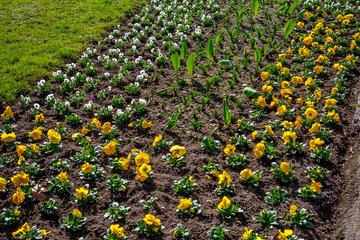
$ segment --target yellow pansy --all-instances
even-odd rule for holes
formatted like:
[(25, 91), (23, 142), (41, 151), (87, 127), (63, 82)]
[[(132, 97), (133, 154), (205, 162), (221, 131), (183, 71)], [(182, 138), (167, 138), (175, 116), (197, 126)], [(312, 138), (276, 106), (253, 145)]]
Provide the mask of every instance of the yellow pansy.
[(121, 165), (123, 169), (124, 170), (128, 170), (129, 168), (129, 166), (131, 161), (131, 157), (130, 153), (127, 157), (127, 158), (120, 157), (118, 160), (118, 161)]
[(152, 127), (152, 125), (153, 125), (151, 121), (146, 121), (148, 120), (143, 119), (142, 123), (140, 124), (142, 124), (142, 128), (144, 129), (148, 129)]
[(286, 105), (282, 105), (277, 108), (277, 113), (281, 116), (282, 116), (287, 113), (287, 109)]
[(228, 197), (224, 196), (221, 201), (218, 205), (217, 208), (220, 209), (228, 209), (231, 205), (231, 201)]
[(0, 192), (4, 190), (7, 184), (7, 182), (5, 178), (0, 177)]
[(82, 213), (79, 209), (75, 208), (76, 209), (73, 209), (72, 213), (74, 216), (74, 217), (78, 218), (82, 218)]
[(16, 191), (12, 196), (12, 201), (15, 205), (19, 205), (24, 202), (25, 198), (25, 194), (20, 187), (17, 187)]
[(81, 171), (83, 174), (87, 174), (92, 172), (92, 169), (93, 165), (87, 162), (86, 163), (82, 165)]
[(266, 103), (266, 99), (260, 95), (259, 97), (258, 95), (257, 104), (263, 108), (265, 108), (267, 104)]
[(230, 156), (234, 155), (236, 150), (236, 146), (233, 144), (227, 144), (225, 148), (224, 149), (224, 153), (226, 156)]
[(256, 158), (261, 158), (264, 154), (264, 152), (266, 148), (265, 144), (262, 140), (261, 142), (256, 144), (253, 150), (253, 152)]
[(83, 187), (79, 188), (78, 188), (74, 191), (76, 192), (75, 195), (76, 199), (80, 200), (84, 199), (88, 196), (89, 192), (89, 190)]
[(309, 145), (310, 145), (310, 149), (313, 150), (317, 150), (318, 146), (322, 146), (325, 142), (322, 139), (318, 138), (313, 138), (315, 139), (311, 139)]
[(219, 178), (218, 183), (220, 185), (230, 185), (232, 181), (231, 178), (231, 176), (225, 171), (222, 172), (222, 173), (218, 175), (218, 180)]
[(27, 147), (24, 145), (16, 145), (16, 150), (18, 158), (19, 157), (23, 155), (26, 151)]
[(137, 166), (139, 166), (143, 164), (144, 163), (149, 164), (150, 162), (150, 155), (145, 152), (141, 152), (135, 156), (135, 162)]
[(1, 118), (4, 119), (7, 117), (12, 118), (13, 120), (14, 116), (13, 112), (10, 106), (7, 106), (4, 111), (1, 115)]
[(112, 224), (111, 226), (110, 224), (110, 229), (111, 233), (115, 235), (119, 238), (120, 238), (120, 239), (125, 237), (125, 231), (123, 227), (119, 227), (121, 226), (118, 224)]
[(187, 151), (185, 147), (183, 146), (177, 145), (175, 145), (170, 148), (170, 152), (172, 156), (172, 157), (179, 158), (185, 155)]
[(315, 123), (313, 124), (312, 124), (311, 128), (309, 130), (310, 134), (311, 133), (317, 132), (321, 125), (320, 123)]
[(291, 167), (289, 163), (287, 162), (281, 162), (280, 164), (280, 168), (285, 175), (288, 175), (291, 171)]
[(29, 137), (36, 141), (36, 140), (40, 140), (42, 136), (42, 128), (40, 127), (38, 127), (33, 130), (34, 131), (29, 132)]
[(17, 187), (21, 185), (19, 184), (23, 184), (28, 185), (30, 181), (30, 177), (29, 174), (22, 172), (21, 172), (17, 174), (12, 177), (11, 178), (11, 182)]
[(109, 156), (114, 154), (116, 153), (116, 149), (117, 141), (115, 140), (113, 140), (111, 141), (104, 146), (102, 147), (102, 151), (107, 155)]
[(149, 175), (152, 169), (151, 166), (145, 163), (144, 162), (141, 166), (136, 169), (136, 179), (141, 182), (143, 182), (149, 178)]
[(289, 240), (289, 238), (287, 238), (293, 234), (293, 231), (290, 229), (286, 229), (282, 232), (281, 230), (278, 230), (279, 234), (277, 237), (278, 240)]
[(47, 135), (49, 139), (52, 144), (59, 144), (61, 140), (61, 135), (53, 129), (50, 129), (47, 134)]
[(26, 221), (26, 223), (22, 225), (19, 229), (13, 232), (12, 233), (13, 238), (19, 238), (17, 237), (22, 236), (24, 235), (28, 232), (30, 231), (30, 227), (28, 223)]
[(291, 205), (289, 210), (289, 214), (292, 216), (294, 216), (296, 214), (298, 207), (295, 205)]
[(6, 142), (4, 143), (14, 142), (16, 139), (16, 134), (13, 132), (9, 133), (2, 133), (1, 136), (1, 141)]
[(182, 211), (183, 211), (190, 208), (192, 205), (193, 204), (191, 199), (186, 199), (186, 198), (184, 199), (180, 199), (179, 204), (177, 208)]
[(69, 182), (69, 180), (66, 172), (60, 172), (58, 175), (58, 179), (62, 182)]
[(265, 71), (262, 71), (260, 76), (261, 80), (266, 81), (269, 76), (269, 72)]
[(155, 217), (154, 215), (150, 214), (146, 214), (143, 220), (145, 223), (145, 224), (153, 226), (161, 226), (161, 221), (160, 219)]
[(102, 131), (104, 134), (108, 134), (112, 132), (112, 130), (111, 123), (109, 122), (105, 122), (102, 127)]
[(297, 136), (296, 132), (292, 131), (285, 131), (283, 134), (282, 138), (285, 143), (287, 144), (291, 142), (291, 141), (295, 142), (297, 138)]
[(321, 192), (321, 188), (322, 190), (323, 186), (320, 182), (317, 182), (313, 179), (311, 179), (311, 183), (310, 188), (312, 191), (318, 193), (316, 194), (320, 194)]
[(317, 117), (318, 115), (317, 111), (315, 109), (311, 108), (307, 108), (305, 111), (305, 115), (306, 119), (311, 120)]
[(240, 177), (244, 179), (245, 180), (249, 179), (253, 174), (252, 170), (248, 168), (245, 169), (240, 172)]
[(156, 147), (160, 142), (160, 140), (161, 142), (163, 138), (161, 134), (160, 134), (158, 135), (154, 138), (154, 139), (152, 143), (152, 147)]

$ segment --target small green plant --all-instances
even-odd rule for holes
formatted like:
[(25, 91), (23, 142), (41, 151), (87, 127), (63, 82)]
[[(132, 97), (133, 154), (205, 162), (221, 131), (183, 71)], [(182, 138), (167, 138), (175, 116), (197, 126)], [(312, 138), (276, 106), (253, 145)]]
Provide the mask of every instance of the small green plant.
[(184, 199), (180, 199), (180, 201), (176, 211), (176, 214), (180, 216), (190, 216), (198, 214), (201, 212), (201, 205), (195, 200), (184, 198), (186, 199), (182, 198)]
[(317, 165), (315, 166), (309, 166), (305, 169), (305, 173), (307, 173), (307, 177), (315, 180), (320, 182), (325, 180), (326, 179), (329, 172), (326, 168)]
[(71, 188), (71, 184), (65, 172), (60, 172), (58, 176), (49, 180), (48, 183), (48, 185), (49, 191), (62, 194), (68, 192)]
[(196, 57), (195, 53), (191, 53), (188, 57), (186, 64), (188, 72), (191, 78), (193, 78), (194, 71), (195, 65), (195, 61)]
[(105, 218), (109, 219), (113, 222), (117, 222), (124, 218), (128, 213), (130, 211), (130, 207), (125, 207), (121, 205), (117, 202), (112, 202), (107, 209), (104, 215)]
[(195, 186), (197, 185), (195, 182), (195, 181), (192, 176), (186, 176), (179, 180), (175, 180), (173, 184), (173, 189), (174, 187), (175, 192), (181, 195), (188, 196), (192, 194), (195, 190)]
[(155, 206), (157, 199), (157, 197), (151, 197), (147, 200), (141, 199), (139, 202), (139, 203), (141, 207), (142, 208), (146, 210), (150, 210), (151, 209)]
[(89, 186), (87, 183), (84, 187), (78, 188), (75, 191), (75, 202), (76, 202), (78, 206), (85, 206), (95, 202), (96, 198), (97, 191), (96, 188), (95, 188), (88, 190)]
[(226, 157), (227, 165), (233, 168), (238, 168), (242, 167), (246, 165), (246, 159), (245, 155), (241, 154), (236, 154), (234, 155)]
[(240, 178), (244, 184), (245, 185), (250, 189), (254, 188), (259, 186), (261, 182), (261, 174), (258, 172), (257, 171), (253, 172), (252, 171), (251, 169), (247, 168), (240, 172)]
[(41, 211), (42, 213), (50, 216), (52, 215), (56, 215), (58, 211), (59, 207), (58, 203), (52, 198), (49, 199), (41, 203)]
[(179, 56), (178, 52), (176, 52), (172, 54), (171, 57), (171, 61), (176, 75), (177, 75), (180, 67), (180, 56)]
[(263, 225), (264, 228), (272, 229), (274, 225), (278, 225), (278, 218), (277, 213), (276, 211), (268, 210), (261, 210), (259, 215), (255, 217), (255, 220)]
[(129, 183), (129, 181), (125, 179), (123, 179), (117, 174), (113, 174), (108, 180), (109, 188), (111, 191), (112, 192), (116, 194), (120, 193), (124, 193), (127, 189), (127, 187)]
[(177, 239), (182, 240), (192, 239), (191, 238), (190, 232), (188, 228), (184, 227), (180, 224), (178, 224), (174, 230), (173, 232), (173, 236)]
[(80, 124), (81, 122), (81, 117), (79, 115), (75, 114), (69, 114), (71, 115), (67, 115), (66, 118), (67, 123), (73, 126), (76, 126)]
[(215, 240), (225, 240), (226, 238), (226, 234), (227, 230), (224, 228), (220, 226), (213, 226), (210, 230), (209, 235), (210, 239)]
[(239, 213), (243, 212), (243, 210), (237, 205), (232, 203), (230, 199), (228, 197), (224, 196), (219, 204), (217, 205), (216, 210), (221, 218), (226, 219), (230, 219), (234, 217)]
[(311, 179), (311, 183), (306, 184), (306, 185), (298, 190), (298, 192), (303, 198), (311, 200), (315, 200), (323, 196), (323, 194), (321, 191), (321, 190), (323, 186), (320, 182), (318, 182), (313, 179)]
[(123, 88), (125, 89), (125, 90), (127, 94), (132, 95), (136, 95), (140, 93), (140, 88), (141, 90), (139, 83), (137, 82), (133, 83), (131, 83)]
[(75, 209), (70, 213), (69, 212), (68, 216), (64, 217), (59, 220), (60, 224), (60, 227), (72, 232), (73, 232), (77, 231), (83, 228), (87, 222), (86, 218), (82, 216), (81, 210)]
[(314, 226), (313, 225), (310, 221), (311, 216), (312, 216), (309, 212), (309, 211), (304, 208), (299, 209), (296, 205), (291, 205), (290, 208), (289, 212), (285, 215), (285, 219), (292, 222), (292, 224), (296, 225), (297, 226), (301, 226), (310, 228)]
[(214, 139), (210, 137), (204, 137), (201, 142), (201, 147), (207, 152), (212, 155), (218, 155), (220, 148), (220, 141)]
[(288, 183), (294, 181), (295, 179), (294, 174), (294, 170), (293, 170), (288, 162), (282, 162), (279, 164), (278, 164), (275, 162), (273, 162), (272, 165), (271, 172), (275, 177), (277, 179), (284, 183)]
[(19, 222), (21, 214), (21, 213), (18, 207), (16, 207), (11, 209), (9, 208), (4, 208), (0, 215), (0, 228), (4, 228), (10, 226), (11, 226)]
[(82, 168), (79, 174), (81, 179), (87, 180), (90, 181), (100, 181), (105, 173), (103, 167), (98, 164), (91, 164), (87, 162), (86, 163), (82, 165)]
[(271, 188), (269, 192), (267, 192), (265, 198), (265, 202), (274, 205), (278, 205), (282, 203), (286, 200), (285, 195), (286, 197), (287, 193), (284, 189), (282, 189), (278, 186), (276, 187)]
[(136, 231), (140, 234), (138, 235), (144, 236), (151, 239), (150, 237), (155, 237), (161, 235), (162, 235), (161, 229), (163, 228), (162, 224), (160, 219), (156, 218), (154, 215), (150, 214), (146, 214), (143, 220), (142, 220), (137, 223), (137, 228), (134, 230)]

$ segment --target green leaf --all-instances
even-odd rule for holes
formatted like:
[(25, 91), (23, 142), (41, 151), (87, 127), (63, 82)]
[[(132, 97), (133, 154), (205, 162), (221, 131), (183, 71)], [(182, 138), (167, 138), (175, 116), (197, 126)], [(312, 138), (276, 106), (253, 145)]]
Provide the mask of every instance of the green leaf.
[(184, 41), (182, 41), (181, 45), (180, 56), (182, 60), (185, 60), (186, 59), (187, 49), (187, 43)]
[(290, 17), (298, 6), (299, 6), (298, 1), (295, 1), (290, 7), (288, 10), (288, 14)]
[(249, 98), (252, 99), (257, 98), (259, 95), (259, 93), (254, 89), (250, 87), (245, 87), (243, 90), (244, 95)]
[(255, 60), (258, 64), (261, 60), (262, 56), (262, 51), (261, 53), (262, 49), (261, 48), (257, 48), (254, 53)]
[(211, 60), (214, 55), (214, 50), (213, 39), (211, 38), (209, 38), (206, 45), (206, 53), (208, 60)]
[(296, 21), (294, 19), (290, 19), (292, 20), (289, 20), (286, 24), (284, 28), (284, 32), (285, 40), (287, 39), (293, 30), (296, 25)]
[(187, 61), (187, 69), (190, 76), (192, 78), (193, 76), (195, 64), (195, 60), (196, 56), (195, 53), (191, 53), (188, 58)]
[(233, 64), (231, 60), (222, 60), (218, 62), (218, 66), (223, 67), (227, 67), (225, 68), (231, 69), (233, 66)]
[(229, 98), (230, 97), (225, 97), (227, 98), (223, 99), (223, 108), (224, 120), (226, 125), (229, 125), (231, 121), (231, 116), (228, 104)]
[(256, 16), (258, 12), (259, 8), (259, 0), (252, 0), (252, 9), (254, 16)]
[(180, 58), (178, 52), (176, 52), (172, 54), (171, 57), (172, 64), (175, 72), (177, 74), (180, 67)]
[(211, 87), (214, 83), (216, 79), (215, 77), (210, 77), (212, 78), (207, 79), (207, 81), (205, 85), (205, 88), (208, 93)]

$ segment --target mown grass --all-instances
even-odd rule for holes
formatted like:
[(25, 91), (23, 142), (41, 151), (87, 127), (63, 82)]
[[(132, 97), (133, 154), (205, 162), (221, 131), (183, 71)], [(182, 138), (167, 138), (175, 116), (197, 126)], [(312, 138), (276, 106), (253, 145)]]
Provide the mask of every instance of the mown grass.
[(100, 40), (107, 29), (120, 22), (122, 18), (132, 11), (135, 7), (145, 3), (147, 0), (61, 0), (57, 1), (51, 0), (1, 0), (0, 9), (0, 101), (11, 101), (19, 94), (30, 90), (36, 81), (50, 76), (53, 71), (61, 67), (66, 62), (76, 59), (89, 42)]

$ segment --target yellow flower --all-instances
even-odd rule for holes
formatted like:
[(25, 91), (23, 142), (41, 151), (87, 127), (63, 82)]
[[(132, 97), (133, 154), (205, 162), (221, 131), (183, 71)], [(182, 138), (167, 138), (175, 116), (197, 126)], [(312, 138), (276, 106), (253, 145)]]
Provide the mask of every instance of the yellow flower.
[(152, 122), (150, 121), (146, 121), (148, 120), (143, 119), (142, 124), (142, 128), (144, 129), (148, 129), (152, 127)]
[(311, 142), (309, 143), (311, 151), (312, 150), (317, 150), (318, 146), (320, 146), (324, 144), (325, 142), (319, 138), (315, 138), (309, 141)]
[(62, 182), (69, 182), (68, 176), (67, 176), (66, 172), (60, 172), (58, 175), (58, 179)]
[(306, 36), (305, 38), (304, 36), (303, 42), (305, 45), (309, 45), (313, 42), (313, 38), (310, 36)]
[(326, 99), (325, 102), (325, 106), (328, 107), (335, 107), (337, 103), (337, 100), (336, 99), (328, 98), (330, 99)]
[(257, 104), (263, 108), (265, 108), (267, 104), (266, 103), (266, 99), (260, 95), (257, 100)]
[(277, 108), (277, 113), (281, 116), (285, 114), (286, 114), (287, 110), (287, 109), (286, 105), (282, 105)]
[(253, 174), (252, 170), (248, 168), (245, 169), (240, 172), (240, 177), (244, 179), (245, 180), (249, 179)]
[(40, 152), (40, 147), (38, 145), (34, 144), (30, 144), (30, 146), (33, 152), (38, 153)]
[(312, 77), (310, 77), (305, 81), (305, 85), (306, 87), (313, 86), (315, 82), (314, 81)]
[(255, 131), (252, 132), (251, 135), (252, 140), (255, 140), (257, 137), (258, 133), (259, 132), (255, 130)]
[(7, 184), (7, 182), (5, 178), (0, 177), (0, 192), (4, 190)]
[(331, 94), (336, 94), (338, 91), (339, 90), (338, 87), (333, 87), (331, 90)]
[(306, 19), (308, 19), (312, 17), (313, 15), (313, 14), (309, 12), (305, 12), (304, 14), (303, 12), (303, 17)]
[(278, 230), (279, 234), (277, 237), (278, 240), (289, 240), (289, 238), (287, 238), (293, 234), (293, 231), (290, 229), (285, 229), (283, 233), (281, 230)]
[(344, 65), (337, 63), (336, 62), (333, 66), (333, 69), (336, 71), (342, 72), (347, 69), (346, 68)]
[(19, 205), (24, 202), (25, 198), (25, 194), (20, 187), (17, 187), (16, 191), (17, 192), (12, 195), (12, 201), (15, 205)]
[(24, 145), (16, 145), (16, 150), (18, 157), (22, 156), (26, 151), (27, 147)]
[(17, 163), (19, 166), (25, 163), (25, 158), (22, 156), (20, 156), (17, 162)]
[(73, 209), (72, 213), (74, 216), (74, 217), (78, 218), (82, 218), (82, 213), (79, 209), (75, 208), (76, 209)]
[(292, 131), (285, 131), (283, 134), (282, 139), (283, 137), (283, 141), (287, 144), (292, 142), (291, 141), (295, 142), (297, 138), (296, 132)]
[[(281, 70), (281, 74), (290, 74), (290, 69), (286, 67), (283, 67)], [(282, 82), (286, 82), (288, 81), (284, 81)]]
[(13, 212), (16, 217), (17, 215), (17, 217), (21, 215), (21, 210), (20, 212), (19, 208), (16, 207), (14, 210), (14, 212)]
[(17, 187), (21, 185), (19, 184), (23, 184), (28, 185), (30, 181), (30, 176), (27, 174), (23, 172), (21, 172), (17, 174), (12, 177), (11, 178), (12, 183)]
[(222, 172), (222, 173), (218, 175), (218, 180), (219, 178), (218, 184), (221, 185), (230, 185), (232, 181), (231, 178), (231, 176), (225, 171)]
[(187, 151), (185, 147), (177, 145), (175, 145), (170, 148), (170, 152), (172, 156), (172, 157), (179, 158), (186, 154)]
[(350, 21), (354, 19), (354, 14), (348, 14), (344, 16), (344, 18), (350, 20)]
[(296, 101), (296, 103), (302, 106), (304, 103), (304, 99), (302, 98), (297, 98)]
[(236, 148), (236, 146), (232, 144), (227, 144), (225, 148), (224, 149), (224, 153), (226, 156), (230, 156), (235, 154)]
[(289, 211), (289, 213), (292, 217), (293, 216), (296, 214), (297, 210), (298, 209), (296, 205), (291, 205)]
[(112, 224), (111, 226), (110, 224), (110, 229), (111, 233), (115, 234), (119, 239), (120, 237), (120, 239), (125, 237), (125, 231), (123, 227), (119, 227), (121, 226), (118, 224)]
[(265, 128), (267, 132), (271, 135), (275, 134), (274, 133), (271, 126), (269, 125), (265, 125)]
[(111, 123), (109, 122), (105, 122), (102, 127), (102, 130), (104, 134), (108, 134), (112, 132), (112, 130)]
[(298, 52), (301, 56), (308, 57), (311, 55), (310, 52), (310, 50), (305, 46), (301, 47), (298, 51)]
[(191, 199), (180, 199), (179, 204), (177, 208), (182, 211), (183, 211), (190, 208), (192, 205), (193, 204)]
[(256, 144), (253, 150), (253, 152), (256, 158), (258, 158), (258, 159), (262, 157), (266, 148), (265, 144), (262, 140), (261, 142)]
[(319, 101), (321, 99), (322, 95), (322, 91), (319, 89), (318, 89), (314, 91), (314, 95), (317, 100)]
[[(30, 227), (29, 225), (26, 221), (26, 223), (22, 225), (19, 229), (13, 232), (12, 233), (13, 238), (17, 238), (21, 237), (26, 234), (28, 231), (29, 233)], [(21, 239), (23, 238), (19, 238)]]
[(293, 128), (293, 124), (294, 126), (293, 122), (290, 122), (286, 120), (286, 122), (285, 120), (282, 124), (282, 126), (287, 129), (289, 128)]
[(220, 209), (228, 209), (231, 205), (231, 201), (228, 197), (224, 196), (221, 201), (218, 205), (217, 208)]
[(99, 129), (101, 128), (101, 123), (97, 118), (93, 118), (90, 124), (96, 128)]
[(242, 240), (249, 240), (252, 235), (253, 230), (251, 229), (246, 228), (248, 227), (244, 227), (244, 232), (242, 236)]
[(88, 134), (89, 133), (89, 129), (85, 127), (83, 127), (80, 133), (84, 135)]
[(124, 170), (128, 170), (129, 168), (130, 163), (131, 159), (131, 155), (129, 154), (127, 158), (120, 157), (118, 160), (118, 161), (121, 165), (123, 169)]
[(137, 156), (136, 154), (135, 161), (136, 165), (139, 166), (143, 164), (144, 163), (149, 164), (150, 162), (150, 158), (149, 154), (148, 154), (144, 152), (140, 152)]
[(304, 22), (297, 22), (297, 24), (296, 24), (298, 28), (303, 28), (305, 26)]
[(313, 179), (311, 179), (311, 183), (312, 182), (310, 186), (310, 188), (312, 191), (317, 193), (318, 194), (322, 193), (321, 192), (321, 190), (323, 186), (320, 182), (317, 182)]
[(311, 133), (317, 132), (319, 128), (321, 125), (322, 124), (317, 123), (313, 123), (315, 124), (312, 124), (311, 128), (309, 130), (310, 134)]
[(102, 147), (102, 151), (107, 155), (110, 156), (108, 155), (112, 155), (116, 153), (116, 149), (117, 141), (115, 140), (110, 141), (109, 143)]
[(149, 173), (150, 173), (152, 169), (151, 166), (145, 163), (144, 162), (141, 166), (136, 169), (136, 175), (137, 173), (136, 179), (141, 182), (143, 182), (149, 178)]
[(260, 76), (261, 80), (266, 81), (269, 76), (269, 72), (263, 71), (262, 71)]
[(13, 142), (16, 140), (16, 134), (13, 132), (12, 132), (8, 134), (6, 133), (2, 133), (1, 136), (1, 140), (6, 143)]
[(59, 144), (61, 140), (61, 135), (53, 129), (50, 129), (47, 134), (47, 135), (49, 139), (52, 144)]
[(4, 119), (7, 117), (8, 117), (13, 119), (14, 117), (13, 111), (12, 110), (10, 106), (7, 106), (4, 111), (2, 115), (1, 113), (1, 118)]
[(161, 134), (159, 134), (159, 135), (155, 137), (152, 143), (152, 147), (154, 147), (155, 148), (160, 142), (163, 138)]
[(44, 116), (41, 112), (39, 115), (38, 113), (35, 117), (35, 123), (43, 123), (44, 121)]
[(349, 20), (347, 19), (346, 19), (342, 21), (342, 24), (346, 25), (349, 24)]
[(145, 224), (157, 227), (161, 226), (161, 221), (160, 219), (155, 217), (154, 215), (150, 214), (146, 214), (143, 220), (145, 223)]
[(354, 49), (357, 45), (355, 40), (352, 40), (350, 44), (350, 49)]
[(296, 127), (300, 129), (301, 127), (302, 129), (302, 120), (301, 116), (297, 116), (295, 122), (294, 123)]
[(50, 231), (45, 230), (47, 229), (42, 229), (41, 231), (40, 229), (40, 234), (45, 237), (53, 233)]
[(294, 84), (303, 84), (303, 78), (299, 76), (294, 76), (291, 78), (291, 82)]
[(306, 119), (311, 120), (317, 117), (318, 114), (316, 110), (312, 108), (307, 108), (305, 111), (305, 115)]
[(76, 191), (75, 195), (76, 199), (80, 200), (84, 199), (88, 196), (89, 192), (89, 190), (83, 187), (79, 188), (78, 188), (74, 191)]
[(87, 174), (92, 172), (92, 169), (93, 165), (87, 162), (82, 166), (81, 170), (83, 174)]
[(335, 49), (333, 48), (328, 48), (327, 52), (332, 55), (335, 55), (336, 53)]
[(284, 97), (288, 96), (293, 95), (293, 92), (291, 88), (283, 88), (280, 90), (280, 94)]
[(314, 67), (313, 70), (317, 75), (322, 74), (320, 73), (324, 72), (324, 67), (320, 65), (318, 65)]
[(280, 164), (280, 168), (285, 175), (288, 175), (291, 171), (291, 167), (289, 163), (287, 162), (281, 162)]
[(282, 69), (283, 67), (282, 63), (281, 62), (277, 62), (276, 65), (276, 66), (278, 69)]
[(262, 86), (262, 91), (264, 92), (271, 93), (273, 91), (273, 87), (269, 85), (266, 85)]
[(330, 110), (327, 114), (328, 116), (332, 118), (335, 122), (339, 122), (340, 120), (340, 115), (339, 114), (334, 111), (336, 110), (332, 110), (331, 112)]
[(338, 21), (342, 21), (344, 18), (340, 13), (336, 18)]
[(40, 127), (36, 128), (33, 131), (29, 132), (29, 137), (36, 141), (36, 140), (40, 140), (42, 136), (42, 128)]

